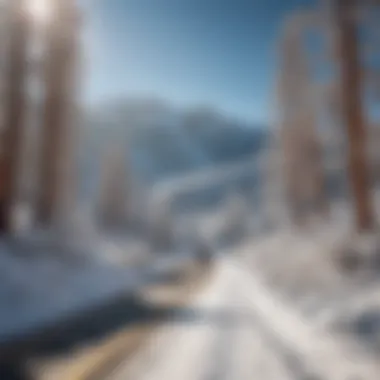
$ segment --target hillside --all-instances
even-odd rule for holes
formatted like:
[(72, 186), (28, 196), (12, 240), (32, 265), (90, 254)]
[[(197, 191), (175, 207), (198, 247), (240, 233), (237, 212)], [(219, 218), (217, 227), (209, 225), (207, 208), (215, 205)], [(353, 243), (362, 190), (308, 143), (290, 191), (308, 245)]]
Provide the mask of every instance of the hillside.
[(125, 154), (137, 176), (145, 182), (152, 183), (206, 167), (235, 161), (250, 155), (257, 155), (265, 144), (267, 134), (263, 126), (248, 125), (226, 117), (214, 110), (206, 108), (200, 108), (188, 110), (180, 110), (169, 106), (157, 100), (121, 100), (89, 111), (85, 118), (85, 132), (83, 142), (83, 162), (85, 173), (94, 173), (101, 157), (107, 148), (113, 144), (124, 150)]

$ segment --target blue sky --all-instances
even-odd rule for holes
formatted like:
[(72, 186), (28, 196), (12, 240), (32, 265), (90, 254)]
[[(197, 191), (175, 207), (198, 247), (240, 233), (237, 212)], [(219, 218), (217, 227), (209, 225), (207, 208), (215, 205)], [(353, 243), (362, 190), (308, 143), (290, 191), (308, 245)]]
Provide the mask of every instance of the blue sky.
[(90, 66), (86, 80), (86, 100), (91, 103), (100, 103), (106, 100), (122, 96), (158, 96), (176, 105), (189, 106), (204, 104), (214, 106), (231, 115), (254, 122), (267, 123), (270, 119), (276, 63), (276, 45), (284, 16), (294, 8), (311, 5), (314, 0), (84, 0), (86, 12), (85, 27), (86, 64)]

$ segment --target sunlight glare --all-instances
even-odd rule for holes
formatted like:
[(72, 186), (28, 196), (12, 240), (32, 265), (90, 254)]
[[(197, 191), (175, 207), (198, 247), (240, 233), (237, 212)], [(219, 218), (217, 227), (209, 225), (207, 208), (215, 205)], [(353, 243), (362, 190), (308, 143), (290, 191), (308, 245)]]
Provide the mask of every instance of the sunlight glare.
[(49, 17), (49, 0), (29, 0), (29, 9), (32, 16), (35, 20), (37, 23), (41, 23), (42, 24), (46, 23)]

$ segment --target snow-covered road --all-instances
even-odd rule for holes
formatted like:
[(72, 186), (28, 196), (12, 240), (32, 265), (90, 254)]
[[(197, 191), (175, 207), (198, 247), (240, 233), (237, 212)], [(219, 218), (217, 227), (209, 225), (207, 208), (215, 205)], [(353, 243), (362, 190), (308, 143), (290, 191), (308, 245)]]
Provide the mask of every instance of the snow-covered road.
[(113, 380), (134, 379), (138, 380), (175, 379), (187, 380), (256, 379), (264, 380), (309, 379), (332, 379), (336, 380), (359, 379), (377, 379), (380, 372), (380, 365), (356, 345), (339, 335), (326, 330), (312, 318), (308, 318), (296, 308), (278, 297), (261, 281), (259, 273), (255, 273), (252, 268), (245, 267), (237, 260), (223, 257), (217, 265), (214, 278), (209, 287), (172, 321), (165, 326), (153, 337), (148, 345), (134, 357), (116, 368), (108, 379)]

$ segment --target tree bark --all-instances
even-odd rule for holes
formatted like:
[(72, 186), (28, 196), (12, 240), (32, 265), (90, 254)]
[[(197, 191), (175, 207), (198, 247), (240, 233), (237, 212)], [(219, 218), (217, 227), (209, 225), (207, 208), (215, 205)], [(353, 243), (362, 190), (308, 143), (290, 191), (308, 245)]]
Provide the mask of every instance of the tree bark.
[(370, 190), (370, 174), (368, 164), (366, 137), (366, 127), (363, 113), (361, 89), (362, 83), (358, 44), (358, 32), (351, 11), (356, 2), (348, 0), (335, 0), (333, 4), (333, 16), (337, 32), (337, 41), (339, 57), (338, 62), (340, 70), (340, 86), (342, 102), (343, 120), (346, 126), (346, 130), (348, 139), (348, 169), (352, 190), (355, 221), (356, 227), (358, 231), (367, 231), (373, 229), (375, 223), (374, 212)]
[(2, 143), (2, 155), (0, 163), (1, 168), (0, 223), (0, 231), (4, 233), (12, 232), (13, 224), (13, 214), (17, 192), (20, 170), (20, 163), (22, 147), (22, 141), (25, 123), (26, 97), (27, 46), (27, 41), (29, 30), (29, 22), (25, 10), (23, 9), (25, 5), (23, 0), (13, 0), (11, 3), (10, 22), (10, 43), (6, 65), (6, 79), (4, 121), (4, 127)]

